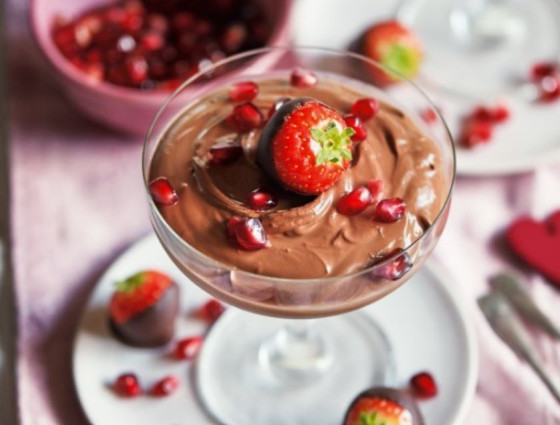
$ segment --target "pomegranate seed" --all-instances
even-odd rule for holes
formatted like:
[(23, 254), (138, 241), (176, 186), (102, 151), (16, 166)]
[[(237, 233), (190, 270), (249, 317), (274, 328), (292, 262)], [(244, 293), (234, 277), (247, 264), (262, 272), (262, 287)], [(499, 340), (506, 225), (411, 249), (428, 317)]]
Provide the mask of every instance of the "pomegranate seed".
[(154, 385), (150, 391), (152, 395), (157, 396), (167, 396), (171, 394), (176, 391), (179, 385), (179, 381), (178, 378), (172, 375), (170, 375), (165, 377), (159, 381)]
[(359, 118), (353, 115), (346, 115), (344, 118), (346, 125), (354, 130), (355, 134), (351, 138), (352, 141), (358, 143), (364, 141), (367, 137), (367, 131), (365, 127)]
[(159, 177), (152, 181), (149, 185), (150, 192), (155, 202), (161, 205), (168, 206), (175, 204), (179, 199), (178, 195), (173, 187), (170, 183), (167, 178), (163, 177)]
[(222, 315), (225, 310), (224, 305), (215, 299), (210, 299), (197, 310), (197, 316), (211, 324), (212, 324)]
[(147, 50), (152, 51), (161, 49), (164, 45), (165, 41), (162, 35), (156, 32), (148, 32), (141, 37), (140, 42), (141, 46)]
[(247, 102), (234, 107), (232, 115), (228, 122), (231, 126), (239, 132), (246, 132), (261, 126), (264, 121), (264, 118), (261, 112), (254, 104)]
[(472, 114), (472, 118), (479, 121), (492, 122), (494, 121), (494, 116), (493, 112), (490, 108), (483, 106), (479, 106), (477, 107), (476, 107)]
[(266, 192), (255, 190), (248, 195), (244, 203), (250, 208), (256, 210), (266, 210), (272, 208), (276, 205), (276, 201), (272, 195)]
[(78, 23), (74, 29), (75, 35), (74, 37), (76, 42), (81, 49), (86, 48), (92, 41), (92, 33), (87, 25), (81, 24), (83, 23)]
[(200, 37), (209, 35), (213, 32), (213, 28), (212, 24), (205, 20), (199, 20), (195, 22), (194, 29), (194, 33)]
[(226, 29), (223, 34), (221, 38), (221, 45), (227, 53), (231, 53), (239, 51), (245, 42), (247, 38), (247, 30), (243, 25), (239, 24), (233, 24)]
[(367, 187), (359, 187), (351, 192), (344, 195), (340, 198), (336, 205), (337, 211), (341, 214), (348, 216), (352, 216), (358, 214), (367, 208), (371, 204), (372, 200), (372, 195)]
[(237, 244), (244, 250), (253, 251), (262, 249), (270, 246), (270, 243), (267, 238), (263, 227), (260, 221), (256, 218), (243, 218), (235, 227), (235, 236)]
[(473, 147), (480, 144), (487, 143), (491, 139), (492, 135), (492, 127), (489, 122), (476, 120), (472, 120), (464, 127), (463, 132), (461, 139), (463, 144), (468, 147)]
[(237, 216), (233, 216), (228, 219), (228, 220), (226, 224), (226, 235), (231, 239), (235, 240), (236, 238), (236, 229), (237, 227), (243, 219)]
[(413, 265), (408, 254), (400, 248), (397, 248), (385, 256), (380, 259), (380, 261), (402, 252), (403, 253), (389, 263), (379, 266), (372, 271), (372, 275), (376, 278), (380, 278), (384, 280), (390, 280), (395, 281), (401, 278), (411, 269)]
[(88, 77), (92, 78), (93, 80), (100, 81), (104, 78), (105, 73), (104, 66), (100, 63), (90, 63), (88, 64), (87, 64), (82, 68), (84, 72), (88, 75)]
[(141, 15), (134, 13), (126, 13), (123, 17), (120, 22), (120, 26), (126, 31), (130, 33), (135, 33), (139, 31), (142, 27), (144, 22), (143, 23), (143, 18)]
[(351, 106), (351, 113), (357, 117), (362, 121), (367, 121), (375, 116), (379, 108), (379, 103), (376, 99), (372, 98), (363, 98), (358, 100)]
[(298, 68), (297, 68), (292, 71), (290, 79), (291, 85), (295, 87), (302, 88), (306, 88), (314, 86), (318, 83), (318, 78), (314, 73)]
[(204, 339), (200, 336), (194, 336), (196, 337), (191, 337), (180, 340), (176, 345), (174, 353), (175, 358), (182, 360), (191, 360), (195, 358), (200, 350)]
[(245, 81), (234, 84), (229, 91), (229, 96), (232, 101), (237, 102), (244, 102), (253, 100), (258, 94), (259, 88), (257, 84), (251, 81)]
[(560, 97), (560, 77), (556, 76), (547, 76), (543, 78), (538, 82), (539, 100), (546, 102), (552, 102)]
[(508, 120), (510, 116), (510, 112), (508, 108), (504, 105), (498, 105), (493, 109), (492, 113), (493, 117), (493, 121), (496, 123), (502, 123)]
[(126, 373), (119, 376), (115, 381), (113, 385), (113, 390), (120, 396), (129, 398), (138, 396), (142, 392), (137, 378), (134, 374), (130, 373)]
[(436, 111), (432, 108), (426, 108), (420, 112), (420, 116), (425, 123), (429, 124), (431, 124), (437, 121), (437, 116)]
[(269, 110), (268, 114), (267, 115), (267, 120), (271, 120), (270, 119), (284, 104), (290, 100), (290, 98), (285, 97), (287, 98), (280, 98), (276, 100)]
[(438, 388), (436, 383), (433, 377), (430, 373), (426, 372), (420, 372), (412, 377), (410, 380), (410, 385), (413, 392), (417, 397), (422, 398), (430, 398), (436, 396), (438, 392)]
[(538, 82), (545, 77), (552, 76), (557, 73), (559, 68), (557, 63), (547, 62), (542, 62), (540, 63), (536, 63), (532, 68), (530, 72), (531, 81)]
[(194, 17), (191, 13), (187, 12), (182, 12), (175, 14), (172, 18), (171, 26), (178, 32), (183, 32), (186, 30), (190, 29), (193, 25), (195, 21)]
[(163, 15), (155, 13), (148, 15), (147, 20), (147, 26), (152, 30), (158, 33), (163, 34), (167, 32), (169, 25), (167, 18)]
[(242, 156), (243, 152), (242, 146), (238, 141), (234, 140), (226, 140), (217, 143), (212, 146), (209, 152), (211, 156), (210, 163), (214, 165), (227, 165), (232, 163)]
[(405, 211), (406, 205), (402, 199), (398, 198), (393, 198), (391, 199), (383, 199), (378, 203), (376, 208), (375, 219), (380, 221), (389, 223), (397, 221), (403, 217)]
[(126, 63), (127, 67), (128, 77), (132, 83), (138, 85), (147, 79), (148, 75), (148, 65), (146, 61), (143, 57), (137, 56), (128, 59)]
[(381, 199), (383, 192), (384, 187), (384, 183), (382, 180), (378, 179), (374, 179), (369, 181), (366, 185), (366, 186), (371, 194), (371, 204), (377, 203)]

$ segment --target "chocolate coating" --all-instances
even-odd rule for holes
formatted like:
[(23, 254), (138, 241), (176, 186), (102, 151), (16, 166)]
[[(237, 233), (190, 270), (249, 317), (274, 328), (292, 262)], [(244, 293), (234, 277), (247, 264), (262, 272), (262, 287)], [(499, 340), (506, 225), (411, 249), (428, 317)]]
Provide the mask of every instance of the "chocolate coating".
[(281, 184), (278, 178), (272, 155), (272, 143), (274, 138), (284, 123), (285, 119), (295, 110), (304, 104), (310, 101), (318, 101), (315, 99), (307, 97), (308, 98), (299, 98), (288, 101), (280, 107), (263, 128), (258, 140), (257, 151), (257, 162), (268, 175), (279, 184)]
[(355, 398), (347, 409), (343, 423), (346, 423), (350, 412), (355, 404), (362, 398), (380, 398), (389, 400), (395, 402), (410, 411), (413, 421), (411, 425), (424, 425), (425, 423), (422, 415), (415, 401), (407, 392), (393, 388), (383, 387), (375, 387), (364, 391)]
[(125, 322), (121, 324), (117, 323), (110, 318), (110, 325), (116, 337), (126, 344), (138, 347), (155, 347), (165, 345), (173, 338), (175, 329), (175, 321), (179, 308), (179, 289), (176, 283), (174, 283), (167, 288), (161, 297), (156, 303), (140, 313), (135, 315)]

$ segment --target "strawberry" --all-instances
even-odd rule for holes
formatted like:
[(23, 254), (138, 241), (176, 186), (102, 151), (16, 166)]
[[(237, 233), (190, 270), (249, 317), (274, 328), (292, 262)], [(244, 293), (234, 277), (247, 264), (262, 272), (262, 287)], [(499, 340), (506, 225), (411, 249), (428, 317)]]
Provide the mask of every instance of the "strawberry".
[(308, 98), (300, 98), (285, 102), (264, 127), (259, 139), (257, 156), (259, 163), (269, 175), (287, 189), (305, 195), (317, 195), (332, 187), (349, 166), (352, 158), (352, 145), (351, 138), (354, 134), (354, 130), (346, 125), (344, 119), (337, 111), (314, 99)]
[(110, 302), (110, 314), (113, 321), (117, 324), (122, 324), (126, 322), (136, 315), (144, 311), (158, 302), (166, 290), (173, 285), (173, 281), (165, 274), (155, 271), (148, 270), (138, 273), (117, 284), (117, 289), (113, 295)]
[(418, 408), (409, 395), (402, 391), (388, 388), (373, 388), (360, 394), (352, 403), (347, 411), (343, 425), (423, 425), (423, 420)]
[[(362, 46), (363, 54), (403, 76), (407, 78), (411, 78), (417, 75), (423, 56), (422, 46), (420, 41), (416, 35), (410, 30), (397, 21), (389, 20), (377, 24), (368, 29), (364, 35), (362, 41)], [(399, 75), (386, 72), (379, 68), (371, 66), (372, 74), (376, 82), (381, 85), (386, 85), (400, 81)]]

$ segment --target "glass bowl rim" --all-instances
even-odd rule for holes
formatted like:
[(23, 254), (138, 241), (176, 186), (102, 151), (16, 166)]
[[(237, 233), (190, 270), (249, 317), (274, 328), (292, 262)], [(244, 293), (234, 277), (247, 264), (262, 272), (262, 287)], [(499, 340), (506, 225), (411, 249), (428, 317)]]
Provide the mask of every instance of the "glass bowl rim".
[[(269, 46), (243, 52), (223, 59), (204, 68), (183, 82), (176, 90), (169, 94), (152, 119), (143, 143), (142, 154), (142, 172), (143, 184), (151, 212), (158, 221), (162, 222), (166, 230), (184, 247), (200, 256), (218, 268), (233, 271), (237, 274), (251, 278), (269, 281), (277, 284), (284, 283), (304, 283), (310, 285), (315, 283), (319, 284), (355, 278), (381, 268), (410, 251), (422, 241), (437, 225), (448, 208), (456, 181), (456, 150), (454, 141), (450, 130), (440, 111), (425, 92), (418, 85), (401, 74), (382, 64), (363, 55), (349, 51), (327, 48), (307, 46)], [(185, 241), (169, 224), (162, 215), (150, 194), (148, 178), (149, 169), (146, 165), (147, 146), (155, 126), (160, 116), (170, 103), (188, 86), (204, 74), (211, 70), (248, 57), (281, 51), (285, 52), (306, 52), (349, 57), (372, 65), (385, 71), (395, 74), (407, 84), (414, 88), (434, 111), (442, 124), (451, 149), (452, 169), (451, 182), (443, 204), (435, 219), (419, 237), (403, 249), (365, 268), (349, 273), (339, 275), (311, 278), (285, 278), (259, 274), (237, 268), (210, 257)]]

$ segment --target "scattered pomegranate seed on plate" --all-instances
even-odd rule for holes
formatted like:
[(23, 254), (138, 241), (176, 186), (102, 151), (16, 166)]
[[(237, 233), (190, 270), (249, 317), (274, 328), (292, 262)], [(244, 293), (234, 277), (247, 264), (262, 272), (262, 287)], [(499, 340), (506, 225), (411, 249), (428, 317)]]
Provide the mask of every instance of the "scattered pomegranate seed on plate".
[(269, 193), (257, 190), (250, 193), (245, 200), (245, 204), (250, 208), (256, 210), (266, 210), (272, 208), (276, 205), (276, 201), (274, 197)]
[(179, 385), (179, 381), (178, 378), (172, 375), (168, 375), (155, 383), (150, 392), (152, 395), (162, 397), (170, 395), (176, 391)]
[(244, 133), (259, 127), (264, 123), (264, 118), (259, 108), (249, 101), (248, 102), (235, 106), (232, 113), (227, 121), (229, 125), (239, 132)]
[(372, 202), (372, 195), (367, 187), (359, 187), (351, 192), (344, 195), (339, 199), (336, 205), (336, 209), (340, 214), (348, 216), (353, 216), (358, 214), (365, 210)]
[(361, 98), (354, 102), (351, 108), (350, 112), (364, 122), (374, 117), (379, 109), (379, 103), (376, 99), (372, 98)]
[(118, 396), (130, 398), (138, 396), (142, 391), (137, 378), (135, 374), (130, 373), (126, 373), (120, 375), (115, 381), (113, 385), (113, 389)]
[(398, 198), (387, 199), (383, 199), (377, 204), (374, 218), (379, 221), (390, 223), (395, 222), (399, 220), (403, 217), (406, 207), (405, 203), (402, 199)]
[(222, 303), (215, 299), (210, 299), (197, 310), (196, 316), (202, 319), (211, 324), (212, 324), (222, 315), (225, 310), (225, 306)]
[(253, 100), (258, 94), (259, 88), (257, 84), (251, 81), (244, 81), (235, 84), (231, 87), (228, 94), (231, 100), (235, 102), (245, 102)]
[(546, 77), (551, 76), (560, 72), (560, 66), (555, 62), (540, 62), (533, 65), (530, 72), (530, 77), (532, 81), (537, 82)]
[(349, 114), (344, 117), (346, 125), (354, 130), (354, 135), (351, 136), (351, 140), (356, 143), (363, 141), (367, 138), (367, 131), (361, 120), (356, 116)]
[(492, 124), (486, 121), (476, 120), (470, 120), (464, 127), (462, 131), (461, 140), (462, 144), (467, 147), (471, 148), (475, 146), (489, 142), (492, 136), (493, 131)]
[(238, 141), (234, 140), (225, 140), (217, 143), (212, 146), (209, 151), (210, 155), (210, 163), (214, 165), (227, 165), (232, 163), (242, 156), (243, 152), (242, 146)]
[(177, 193), (167, 178), (163, 177), (158, 177), (149, 183), (149, 189), (152, 196), (155, 202), (161, 205), (168, 206), (175, 204), (179, 198)]
[(192, 337), (186, 338), (177, 342), (174, 352), (174, 358), (181, 360), (191, 360), (195, 358), (198, 354), (203, 343), (203, 337), (199, 336)]
[(410, 380), (410, 386), (412, 391), (414, 395), (420, 398), (430, 398), (436, 396), (438, 392), (438, 388), (435, 380), (431, 374), (427, 372), (420, 372), (412, 377)]
[(302, 88), (306, 88), (314, 86), (318, 83), (318, 78), (313, 72), (304, 70), (300, 68), (295, 68), (292, 72), (290, 78), (291, 85), (295, 87)]

